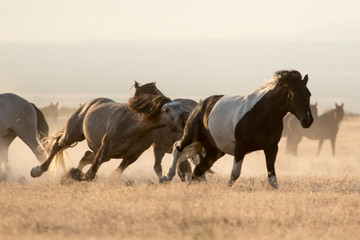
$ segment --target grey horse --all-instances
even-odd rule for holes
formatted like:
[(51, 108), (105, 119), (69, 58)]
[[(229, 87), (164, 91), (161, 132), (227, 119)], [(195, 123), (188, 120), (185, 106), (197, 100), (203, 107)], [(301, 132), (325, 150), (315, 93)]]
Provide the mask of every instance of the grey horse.
[(8, 161), (8, 148), (15, 138), (18, 137), (32, 150), (39, 162), (43, 162), (46, 158), (45, 152), (41, 142), (44, 138), (48, 136), (49, 128), (43, 113), (33, 104), (15, 94), (9, 93), (0, 94), (0, 168), (0, 180), (6, 180), (6, 175), (9, 170)]

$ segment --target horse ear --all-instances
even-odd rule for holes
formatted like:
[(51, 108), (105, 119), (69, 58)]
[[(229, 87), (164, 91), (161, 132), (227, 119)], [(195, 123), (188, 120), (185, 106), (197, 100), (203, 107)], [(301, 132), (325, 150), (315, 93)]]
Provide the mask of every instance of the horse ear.
[(136, 80), (134, 85), (135, 87), (135, 89), (138, 89), (140, 87), (138, 82)]
[(305, 80), (305, 85), (307, 85), (308, 81), (308, 74), (306, 74), (303, 80), (304, 82)]
[(59, 103), (57, 102), (55, 106), (58, 107)]
[(156, 86), (156, 81), (151, 84), (154, 86)]
[(344, 103), (342, 103), (341, 106), (342, 108), (344, 105)]

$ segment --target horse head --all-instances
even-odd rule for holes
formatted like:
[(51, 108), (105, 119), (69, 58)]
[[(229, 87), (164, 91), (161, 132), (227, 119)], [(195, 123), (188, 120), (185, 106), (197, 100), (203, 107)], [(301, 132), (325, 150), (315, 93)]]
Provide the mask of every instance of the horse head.
[(164, 96), (164, 95), (156, 86), (156, 82), (153, 82), (142, 85), (135, 81), (134, 88), (135, 86), (135, 92), (134, 96), (139, 96), (144, 94), (159, 95)]
[(296, 116), (300, 122), (303, 128), (309, 128), (313, 122), (313, 118), (312, 113), (310, 107), (310, 98), (311, 94), (307, 87), (308, 75), (301, 79), (301, 74), (297, 71), (282, 71), (277, 73), (280, 77), (280, 78), (286, 87), (288, 91), (287, 99), (286, 102), (287, 110)]
[(142, 121), (147, 122), (150, 120), (159, 121), (159, 124), (168, 126), (172, 131), (177, 132), (182, 132), (185, 126), (188, 117), (190, 113), (184, 107), (181, 103), (173, 101), (165, 96), (154, 95), (148, 94), (144, 94), (144, 95), (132, 97), (127, 103), (127, 108), (131, 111), (137, 113), (142, 114)]
[(170, 130), (174, 132), (178, 132), (182, 133), (186, 124), (188, 118), (190, 114), (190, 112), (185, 109), (183, 105), (179, 102), (172, 101), (163, 105), (162, 110), (166, 124), (169, 128)]
[(338, 105), (336, 102), (335, 104), (335, 119), (339, 122), (343, 119), (344, 115), (344, 106), (343, 102), (341, 105)]

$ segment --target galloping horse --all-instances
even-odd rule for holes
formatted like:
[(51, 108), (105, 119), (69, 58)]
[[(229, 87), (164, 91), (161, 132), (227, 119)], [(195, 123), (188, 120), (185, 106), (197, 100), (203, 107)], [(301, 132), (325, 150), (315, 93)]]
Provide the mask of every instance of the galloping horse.
[[(319, 156), (323, 143), (325, 139), (329, 139), (331, 143), (332, 155), (335, 156), (336, 139), (339, 128), (340, 123), (342, 120), (344, 115), (344, 111), (343, 104), (339, 105), (335, 102), (335, 109), (326, 112), (314, 119), (312, 127), (308, 129), (300, 129), (297, 125), (293, 123), (293, 119), (289, 119), (289, 124), (291, 123), (289, 129), (287, 147), (288, 148), (297, 150), (298, 145), (300, 142), (303, 136), (310, 139), (319, 140), (317, 152), (317, 156)], [(295, 154), (297, 153), (295, 150)]]
[[(128, 104), (120, 104), (106, 98), (96, 99), (86, 104), (75, 112), (65, 126), (65, 130), (56, 141), (52, 148), (49, 158), (43, 164), (32, 169), (31, 176), (37, 177), (47, 170), (52, 160), (56, 154), (59, 154), (74, 143), (86, 139), (92, 152), (87, 151), (78, 166), (82, 167), (90, 161), (94, 165), (89, 170), (85, 180), (91, 180), (95, 175), (98, 168), (103, 161), (107, 161), (111, 158), (124, 158), (117, 171), (122, 172), (125, 168), (133, 162), (152, 144), (151, 137), (152, 130), (162, 127), (168, 126), (174, 130), (181, 132), (189, 113), (183, 109), (181, 104), (172, 102), (166, 97), (156, 88), (155, 83), (148, 84), (141, 86), (135, 83), (136, 92), (135, 95)], [(98, 152), (104, 142), (102, 141), (105, 134), (111, 141), (112, 146), (119, 150), (121, 147), (121, 154), (113, 155), (106, 159), (100, 159), (101, 163), (93, 161), (95, 156), (93, 152)], [(114, 128), (118, 131), (117, 134), (110, 137)], [(140, 115), (144, 115), (148, 121), (142, 121)], [(151, 109), (137, 109), (145, 106)], [(106, 148), (110, 145), (105, 144)], [(138, 154), (136, 158), (133, 157)]]
[(298, 71), (292, 70), (290, 71), (282, 71), (276, 72), (271, 81), (253, 92), (245, 96), (232, 96), (216, 95), (208, 97), (197, 106), (191, 114), (185, 127), (183, 136), (179, 142), (175, 143), (173, 155), (173, 164), (167, 175), (162, 178), (161, 181), (171, 181), (174, 175), (178, 160), (183, 159), (182, 155), (190, 156), (194, 154), (200, 154), (200, 149), (205, 148), (206, 155), (195, 168), (192, 175), (192, 180), (199, 180), (202, 175), (212, 166), (214, 162), (226, 153), (234, 156), (234, 162), (228, 186), (232, 186), (235, 181), (240, 175), (242, 163), (246, 154), (258, 150), (263, 150), (265, 154), (268, 173), (268, 179), (269, 183), (273, 188), (277, 188), (277, 180), (274, 165), (283, 128), (283, 118), (287, 112), (293, 113), (299, 120), (304, 128), (310, 127), (313, 121), (313, 119), (310, 109), (310, 93), (306, 85), (308, 81), (307, 74), (302, 81), (301, 75)]
[(46, 158), (44, 150), (40, 141), (48, 136), (49, 127), (43, 114), (35, 105), (17, 95), (10, 93), (3, 94), (0, 94), (0, 181), (5, 180), (8, 169), (8, 148), (15, 138), (18, 137), (30, 148), (40, 162), (43, 162)]

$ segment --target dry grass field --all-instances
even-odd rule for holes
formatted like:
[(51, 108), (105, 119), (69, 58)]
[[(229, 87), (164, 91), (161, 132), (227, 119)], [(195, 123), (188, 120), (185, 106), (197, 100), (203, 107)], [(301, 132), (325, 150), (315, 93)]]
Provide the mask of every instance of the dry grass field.
[[(257, 152), (247, 155), (244, 162), (242, 174), (232, 188), (226, 186), (233, 159), (226, 155), (212, 167), (216, 174), (210, 175), (207, 183), (186, 185), (176, 178), (171, 184), (160, 185), (152, 169), (153, 159), (151, 150), (144, 153), (139, 160), (128, 168), (120, 178), (114, 179), (109, 177), (112, 170), (116, 168), (120, 161), (114, 160), (106, 164), (100, 169), (98, 178), (93, 182), (68, 182), (61, 184), (58, 177), (53, 177), (49, 172), (38, 179), (31, 179), (29, 175), (30, 169), (38, 163), (29, 149), (17, 139), (10, 149), (10, 160), (12, 175), (9, 181), (0, 183), (0, 239), (359, 239), (360, 233), (360, 118), (345, 119), (340, 128), (337, 143), (337, 156), (333, 158), (330, 152), (330, 143), (326, 141), (320, 156), (316, 157), (317, 142), (305, 139), (301, 142), (298, 157), (285, 155), (284, 139), (280, 143), (280, 148), (276, 164), (279, 186), (279, 190), (272, 190), (267, 184), (265, 161), (263, 153)], [(68, 151), (67, 167), (75, 166), (86, 148), (86, 144), (82, 143)], [(170, 166), (171, 156), (167, 155), (163, 161), (164, 174)]]

